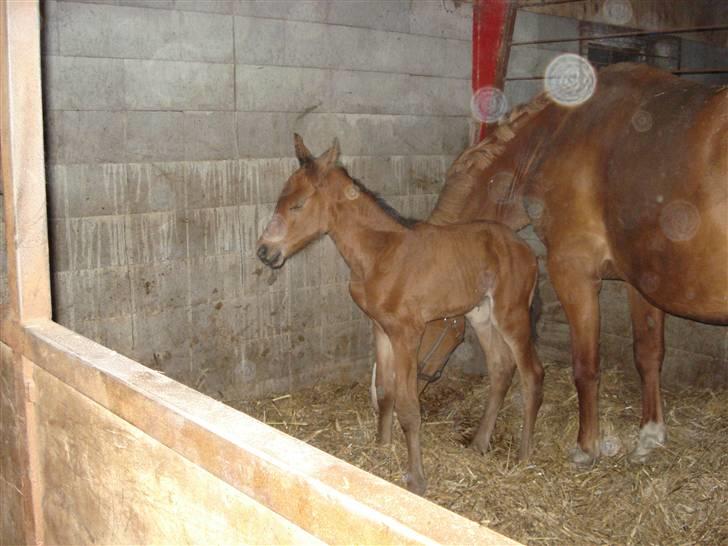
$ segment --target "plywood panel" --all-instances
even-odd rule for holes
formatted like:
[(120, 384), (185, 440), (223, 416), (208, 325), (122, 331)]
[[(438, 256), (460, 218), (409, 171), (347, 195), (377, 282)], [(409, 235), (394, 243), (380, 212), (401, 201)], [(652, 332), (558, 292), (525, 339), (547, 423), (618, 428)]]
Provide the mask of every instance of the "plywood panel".
[[(51, 322), (39, 322), (19, 330), (10, 336), (32, 359), (67, 386), (70, 394), (81, 393), (206, 471), (315, 536), (332, 543), (383, 544), (428, 544), (433, 542), (455, 544), (516, 544), (505, 537), (465, 519), (347, 464), (121, 356)], [(94, 443), (95, 434), (106, 434), (103, 422), (88, 423), (88, 417), (82, 413), (67, 424), (78, 428), (77, 419), (84, 424), (75, 432), (86, 434), (81, 441)], [(42, 405), (40, 421), (52, 419), (54, 409), (66, 411), (62, 399), (49, 402), (44, 394), (39, 394)], [(63, 432), (65, 426), (54, 424), (53, 434), (72, 434)], [(46, 491), (53, 490), (47, 483)]]
[(7, 345), (0, 343), (0, 508), (0, 544), (22, 544), (26, 542), (24, 534), (24, 518), (20, 447), (18, 439), (23, 437), (24, 424), (20, 407), (20, 401), (15, 388), (15, 371), (13, 365), (14, 356), (11, 350)]
[(316, 539), (224, 482), (211, 475), (74, 390), (38, 367), (32, 371), (41, 403), (38, 407), (38, 432), (44, 494), (42, 506), (47, 544), (70, 544), (87, 543), (118, 544), (125, 543), (212, 544), (256, 543), (261, 544), (317, 544)]

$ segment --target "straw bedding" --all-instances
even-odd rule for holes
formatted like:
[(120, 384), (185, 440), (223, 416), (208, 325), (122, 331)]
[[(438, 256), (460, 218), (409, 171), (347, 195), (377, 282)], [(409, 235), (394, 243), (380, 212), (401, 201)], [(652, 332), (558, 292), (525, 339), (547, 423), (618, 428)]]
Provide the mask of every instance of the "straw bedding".
[[(466, 447), (485, 407), (488, 380), (451, 371), (439, 382), (422, 395), (424, 463), (429, 485), (425, 498), (526, 544), (728, 544), (728, 391), (713, 392), (688, 388), (665, 392), (668, 444), (654, 453), (648, 464), (634, 464), (627, 457), (636, 440), (641, 405), (637, 381), (615, 369), (604, 370), (601, 382), (600, 409), (604, 451), (610, 452), (592, 468), (579, 468), (568, 462), (568, 452), (575, 442), (578, 425), (576, 396), (570, 369), (556, 364), (546, 366), (545, 399), (537, 420), (534, 455), (526, 464), (516, 461), (521, 423), (520, 394), (517, 384), (513, 384), (497, 422), (493, 448), (485, 457)], [(396, 424), (393, 447), (375, 446), (376, 420), (369, 402), (368, 383), (347, 385), (324, 384), (282, 396), (232, 404), (248, 414), (397, 485), (401, 485), (407, 459), (403, 436)]]

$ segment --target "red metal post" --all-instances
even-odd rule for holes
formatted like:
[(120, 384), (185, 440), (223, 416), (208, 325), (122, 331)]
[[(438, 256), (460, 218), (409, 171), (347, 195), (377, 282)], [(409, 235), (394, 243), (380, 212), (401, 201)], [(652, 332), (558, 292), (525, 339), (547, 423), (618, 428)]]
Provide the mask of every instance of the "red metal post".
[[(508, 56), (515, 20), (516, 6), (513, 0), (474, 0), (473, 4), (472, 69), (472, 87), (473, 93), (486, 86), (492, 87), (503, 90), (505, 74), (507, 68)], [(485, 136), (485, 124), (481, 124), (479, 135), (479, 140)]]

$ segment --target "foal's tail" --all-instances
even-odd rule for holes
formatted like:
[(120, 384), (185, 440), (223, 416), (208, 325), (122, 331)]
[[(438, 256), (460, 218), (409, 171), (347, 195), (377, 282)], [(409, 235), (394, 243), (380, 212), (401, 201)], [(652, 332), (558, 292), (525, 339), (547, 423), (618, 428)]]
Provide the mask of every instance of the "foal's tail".
[(538, 276), (532, 292), (530, 311), (530, 321), (532, 340), (535, 344), (538, 340), (538, 335), (537, 324), (542, 312), (542, 301), (540, 297)]

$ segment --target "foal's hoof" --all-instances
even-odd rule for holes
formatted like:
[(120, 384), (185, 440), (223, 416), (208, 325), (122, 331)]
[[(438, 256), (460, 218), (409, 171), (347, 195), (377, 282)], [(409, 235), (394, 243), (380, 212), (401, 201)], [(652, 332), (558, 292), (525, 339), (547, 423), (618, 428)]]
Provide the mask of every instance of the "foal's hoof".
[(489, 442), (479, 441), (476, 437), (470, 442), (469, 447), (481, 455), (485, 455), (490, 449), (490, 445)]
[(405, 484), (407, 489), (411, 492), (418, 495), (422, 496), (425, 492), (427, 487), (427, 480), (423, 477), (416, 477), (409, 473), (406, 473), (404, 477)]
[(637, 463), (645, 463), (654, 449), (664, 446), (666, 439), (665, 424), (647, 423), (640, 431), (638, 443), (634, 450), (630, 453), (630, 461)]
[(572, 462), (578, 466), (585, 467), (589, 467), (594, 465), (597, 461), (598, 457), (587, 452), (583, 450), (578, 445), (570, 450), (570, 458)]

